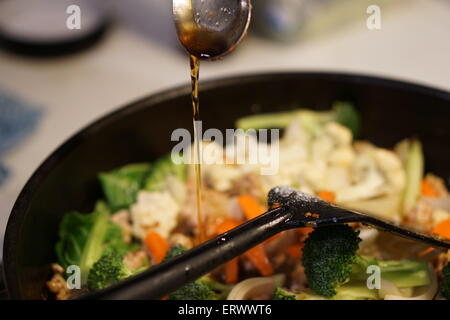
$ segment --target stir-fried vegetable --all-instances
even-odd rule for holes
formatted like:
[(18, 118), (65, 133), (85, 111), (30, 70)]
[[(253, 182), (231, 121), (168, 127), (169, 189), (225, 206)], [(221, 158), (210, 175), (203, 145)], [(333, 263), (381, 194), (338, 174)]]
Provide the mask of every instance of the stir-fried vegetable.
[(235, 285), (229, 294), (226, 300), (241, 300), (264, 299), (269, 299), (274, 291), (276, 287), (282, 286), (285, 281), (285, 277), (282, 273), (271, 277), (259, 277), (249, 278), (242, 281)]
[[(260, 175), (260, 165), (240, 164), (229, 155), (228, 148), (215, 143), (207, 144), (218, 156), (235, 162), (224, 165), (203, 164), (203, 206), (207, 236), (213, 237), (226, 232), (266, 212), (268, 207), (262, 201), (271, 188), (282, 185), (293, 187), (329, 202), (385, 217), (390, 220), (412, 223), (450, 240), (450, 194), (444, 181), (430, 173), (424, 178), (424, 158), (421, 143), (416, 139), (403, 140), (393, 151), (375, 146), (369, 142), (352, 140), (360, 133), (360, 115), (350, 103), (336, 102), (331, 111), (298, 110), (245, 117), (237, 121), (237, 128), (286, 128), (279, 144), (279, 170), (273, 175)], [(279, 233), (224, 264), (210, 274), (190, 283), (170, 294), (166, 299), (263, 299), (300, 300), (335, 299), (433, 299), (439, 288), (440, 278), (442, 296), (450, 298), (450, 265), (442, 270), (449, 257), (435, 249), (402, 247), (399, 252), (387, 252), (382, 234), (373, 229), (355, 230), (348, 225), (315, 228), (305, 228)], [(69, 290), (61, 292), (56, 288), (64, 286), (64, 270), (71, 265), (80, 266), (82, 287), (91, 290), (102, 289), (149, 267), (150, 262), (159, 263), (182, 254), (192, 247), (199, 229), (195, 211), (194, 177), (186, 165), (175, 164), (169, 154), (151, 163), (133, 164), (98, 175), (106, 202), (99, 201), (91, 214), (72, 212), (64, 216), (56, 249), (59, 265), (55, 265), (55, 275), (47, 284), (57, 298), (70, 296)], [(367, 269), (370, 265), (381, 269), (381, 289), (370, 290), (367, 286)], [(268, 146), (252, 136), (247, 142), (238, 144), (231, 154), (253, 155), (250, 146)], [(396, 260), (401, 258), (418, 258), (429, 261)], [(247, 278), (256, 274), (260, 277)]]
[[(269, 276), (273, 274), (273, 268), (262, 245), (260, 244), (245, 252), (244, 255), (254, 266), (260, 273), (260, 274), (265, 276)], [(241, 222), (230, 219), (226, 219), (216, 227), (216, 234), (221, 234), (234, 228), (241, 224)]]
[(98, 261), (94, 263), (88, 274), (87, 283), (89, 290), (98, 290), (103, 289), (129, 277), (142, 271), (145, 270), (146, 266), (133, 271), (123, 262), (123, 257), (115, 251), (109, 250), (102, 255)]
[(298, 110), (275, 113), (269, 113), (244, 117), (239, 119), (236, 123), (236, 127), (246, 130), (251, 128), (255, 129), (266, 128), (286, 128), (294, 119), (298, 119), (303, 126), (310, 132), (313, 133), (320, 129), (324, 123), (335, 121), (349, 128), (352, 132), (354, 137), (358, 136), (360, 132), (360, 116), (352, 104), (345, 102), (336, 102), (333, 106), (331, 111), (314, 111), (302, 109)]
[(424, 171), (424, 158), (421, 144), (418, 140), (414, 140), (410, 143), (406, 163), (406, 185), (403, 196), (403, 212), (405, 213), (412, 209), (417, 202), (421, 189), (421, 182), (423, 177)]
[(237, 282), (239, 277), (239, 260), (238, 258), (234, 258), (225, 264), (225, 282), (229, 284), (232, 284)]
[(443, 221), (442, 221), (435, 226), (432, 231), (434, 233), (440, 236), (445, 238), (450, 239), (450, 219), (448, 219)]
[(59, 235), (60, 239), (56, 245), (56, 251), (60, 265), (66, 268), (71, 265), (76, 265), (80, 267), (82, 284), (86, 283), (88, 273), (93, 264), (100, 258), (105, 251), (110, 250), (122, 255), (136, 247), (125, 243), (120, 228), (109, 220), (110, 216), (110, 212), (105, 203), (98, 202), (93, 213), (89, 214), (83, 214), (76, 212), (72, 212), (65, 215), (61, 223)]
[(238, 201), (241, 208), (247, 220), (251, 220), (251, 219), (255, 218), (265, 212), (264, 208), (263, 208), (253, 196), (246, 194), (245, 194), (238, 197)]
[(146, 246), (150, 252), (155, 262), (158, 263), (162, 262), (163, 260), (166, 256), (169, 249), (169, 244), (162, 236), (155, 232), (151, 231), (149, 231), (146, 236), (145, 238), (145, 242)]
[(186, 166), (183, 164), (176, 164), (172, 161), (171, 154), (169, 154), (157, 160), (153, 165), (147, 178), (145, 182), (144, 189), (150, 191), (160, 191), (167, 187), (167, 181), (168, 177), (175, 177), (181, 181), (185, 181), (186, 177)]
[(143, 163), (141, 164), (131, 164), (107, 173), (100, 173), (99, 176), (103, 191), (107, 200), (108, 204), (112, 210), (116, 210), (128, 207), (135, 202), (138, 191), (142, 189), (143, 183), (150, 170), (150, 164)]
[(348, 288), (343, 284), (353, 283), (367, 279), (366, 269), (371, 265), (380, 267), (382, 279), (390, 281), (400, 288), (422, 286), (430, 284), (427, 263), (418, 261), (379, 261), (373, 258), (361, 256), (356, 254), (361, 240), (358, 235), (351, 227), (344, 225), (336, 225), (317, 228), (311, 233), (306, 241), (303, 251), (303, 263), (310, 287), (317, 293), (325, 297), (331, 298), (337, 295), (347, 297), (352, 295), (355, 299), (360, 294), (359, 298), (370, 298), (365, 290), (361, 290), (362, 286), (357, 284)]
[(423, 179), (421, 183), (421, 193), (423, 196), (435, 198), (439, 196), (438, 193), (432, 184), (425, 179)]
[[(168, 296), (169, 300), (201, 300), (224, 299), (228, 293), (231, 289), (231, 287), (227, 285), (222, 284), (214, 280), (210, 276), (205, 276), (197, 280), (188, 284), (172, 293)], [(176, 245), (171, 247), (166, 256), (165, 260), (173, 258), (188, 251), (186, 248), (180, 245)]]
[(317, 194), (317, 196), (323, 200), (328, 202), (333, 203), (336, 201), (336, 196), (334, 192), (328, 191), (322, 191)]

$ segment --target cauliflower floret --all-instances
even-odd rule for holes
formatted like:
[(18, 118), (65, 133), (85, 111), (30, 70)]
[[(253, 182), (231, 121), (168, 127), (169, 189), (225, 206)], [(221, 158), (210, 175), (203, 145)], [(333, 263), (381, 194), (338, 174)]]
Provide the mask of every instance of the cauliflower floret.
[(316, 191), (321, 190), (326, 186), (327, 172), (327, 165), (325, 161), (321, 161), (317, 160), (318, 161), (311, 161), (304, 165), (304, 170), (302, 176), (307, 185), (311, 187)]
[(335, 192), (340, 190), (349, 186), (351, 182), (350, 176), (350, 172), (351, 171), (346, 168), (339, 166), (329, 166), (327, 170), (326, 181), (326, 185), (321, 189), (327, 190), (336, 191)]
[(436, 209), (432, 211), (432, 214), (433, 224), (436, 225), (445, 220), (448, 220), (450, 217), (450, 213), (442, 209)]
[(238, 166), (220, 165), (209, 165), (204, 167), (203, 172), (205, 179), (211, 186), (214, 190), (220, 191), (224, 192), (230, 190), (233, 185), (233, 182), (238, 178), (242, 176), (242, 173)]
[(404, 170), (403, 165), (400, 159), (394, 152), (384, 149), (380, 148), (376, 148), (373, 153), (375, 159), (378, 166), (387, 178), (388, 182), (394, 191), (401, 191), (404, 189), (406, 181), (405, 171)]
[(294, 119), (291, 123), (285, 130), (282, 140), (282, 144), (285, 145), (299, 145), (306, 146), (310, 139), (311, 139), (310, 135), (306, 132), (298, 119)]
[(144, 239), (148, 231), (152, 230), (158, 233), (163, 237), (167, 238), (173, 229), (176, 227), (179, 209), (179, 206), (168, 191), (158, 192), (139, 191), (137, 198), (137, 202), (131, 206), (132, 228), (134, 235), (140, 239)]
[(346, 127), (338, 123), (334, 122), (330, 122), (325, 125), (325, 131), (334, 141), (336, 145), (340, 147), (345, 146), (349, 146), (351, 143), (353, 138), (352, 136), (352, 132)]
[(337, 191), (336, 198), (337, 203), (342, 202), (354, 201), (362, 199), (366, 199), (380, 195), (383, 193), (382, 186), (384, 185), (385, 181), (384, 177), (378, 169), (374, 160), (369, 154), (363, 153), (357, 155), (353, 165), (352, 176), (354, 184), (346, 188)]
[(333, 139), (327, 135), (322, 135), (314, 140), (311, 147), (311, 160), (316, 161), (323, 161), (327, 160), (330, 154), (334, 149), (334, 146)]
[(355, 159), (355, 154), (353, 150), (350, 146), (345, 146), (347, 147), (340, 147), (332, 151), (328, 159), (331, 165), (335, 165), (345, 167), (350, 167)]

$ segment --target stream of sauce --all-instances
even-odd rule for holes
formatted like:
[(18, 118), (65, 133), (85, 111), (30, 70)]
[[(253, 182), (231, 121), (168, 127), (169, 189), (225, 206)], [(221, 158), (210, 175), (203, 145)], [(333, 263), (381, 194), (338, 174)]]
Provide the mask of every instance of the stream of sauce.
[(191, 76), (192, 90), (191, 95), (192, 99), (193, 119), (194, 139), (194, 143), (193, 147), (194, 151), (196, 190), (197, 216), (198, 224), (197, 238), (196, 241), (198, 245), (206, 240), (206, 235), (205, 224), (202, 207), (202, 185), (201, 162), (201, 133), (197, 126), (200, 120), (199, 105), (199, 78), (200, 60), (196, 56), (191, 54), (190, 59)]

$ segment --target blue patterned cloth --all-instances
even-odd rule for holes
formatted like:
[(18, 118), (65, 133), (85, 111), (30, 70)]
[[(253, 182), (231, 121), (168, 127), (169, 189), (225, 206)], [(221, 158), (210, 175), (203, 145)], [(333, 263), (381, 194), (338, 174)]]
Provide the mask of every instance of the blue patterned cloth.
[(3, 165), (2, 160), (4, 154), (9, 150), (16, 146), (27, 136), (34, 130), (40, 118), (42, 111), (34, 106), (31, 106), (17, 98), (5, 93), (0, 92), (0, 185), (5, 181), (9, 173), (8, 169)]

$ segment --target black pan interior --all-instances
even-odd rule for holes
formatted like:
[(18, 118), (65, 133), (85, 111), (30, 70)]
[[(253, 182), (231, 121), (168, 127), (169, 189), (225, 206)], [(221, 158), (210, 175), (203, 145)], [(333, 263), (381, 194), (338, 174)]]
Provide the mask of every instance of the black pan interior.
[[(4, 265), (6, 282), (11, 298), (38, 299), (46, 297), (44, 282), (48, 279), (50, 263), (55, 260), (54, 244), (57, 239), (58, 225), (63, 214), (73, 209), (90, 211), (94, 203), (101, 195), (96, 178), (98, 172), (112, 169), (130, 162), (150, 161), (163, 154), (167, 153), (175, 142), (170, 141), (171, 132), (176, 128), (191, 128), (192, 124), (189, 90), (188, 86), (161, 93), (129, 105), (94, 123), (69, 140), (47, 159), (30, 179), (17, 200), (8, 223), (4, 247)], [(361, 112), (363, 121), (362, 137), (384, 147), (391, 147), (404, 137), (417, 136), (424, 142), (427, 169), (447, 179), (450, 175), (450, 124), (450, 93), (407, 83), (355, 75), (313, 73), (294, 73), (290, 74), (268, 74), (230, 78), (201, 83), (201, 113), (204, 129), (211, 127), (223, 129), (232, 128), (236, 118), (256, 112), (270, 112), (302, 107), (317, 109), (328, 109), (335, 100), (351, 100)]]

